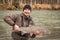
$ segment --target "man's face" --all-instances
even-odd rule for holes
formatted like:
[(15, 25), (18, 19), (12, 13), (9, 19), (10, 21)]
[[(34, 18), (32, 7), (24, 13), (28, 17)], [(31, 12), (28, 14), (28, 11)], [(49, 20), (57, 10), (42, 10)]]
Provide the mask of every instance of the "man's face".
[(30, 10), (29, 9), (25, 9), (23, 12), (25, 16), (29, 16), (30, 14)]

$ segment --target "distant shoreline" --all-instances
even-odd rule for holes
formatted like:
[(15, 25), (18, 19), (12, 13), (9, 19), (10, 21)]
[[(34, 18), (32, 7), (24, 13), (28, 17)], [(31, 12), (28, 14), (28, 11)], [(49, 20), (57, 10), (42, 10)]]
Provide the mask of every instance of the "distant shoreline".
[[(29, 4), (32, 8), (33, 9), (45, 9), (50, 10), (52, 9), (55, 10), (53, 9), (58, 10), (59, 9), (60, 11), (60, 4), (33, 4), (35, 5)], [(20, 3), (19, 5), (14, 5), (2, 4), (0, 2), (0, 9), (4, 9), (11, 10), (18, 9), (22, 9), (24, 6), (25, 5), (27, 4)]]

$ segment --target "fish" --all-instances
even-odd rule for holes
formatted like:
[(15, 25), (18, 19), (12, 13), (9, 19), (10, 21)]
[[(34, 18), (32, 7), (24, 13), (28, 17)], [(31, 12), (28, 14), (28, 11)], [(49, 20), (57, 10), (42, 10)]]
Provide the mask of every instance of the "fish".
[(22, 31), (24, 33), (28, 33), (32, 34), (33, 33), (37, 30), (40, 31), (39, 27), (40, 29), (40, 27), (31, 26), (29, 27), (20, 27), (20, 31)]

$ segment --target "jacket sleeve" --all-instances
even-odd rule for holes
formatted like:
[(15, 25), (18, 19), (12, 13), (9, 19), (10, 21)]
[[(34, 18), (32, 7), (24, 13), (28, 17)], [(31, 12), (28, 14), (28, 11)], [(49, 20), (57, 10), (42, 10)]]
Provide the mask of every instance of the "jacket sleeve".
[(33, 19), (32, 21), (32, 16), (30, 19), (30, 23), (31, 25), (35, 25)]
[(16, 20), (17, 16), (17, 14), (10, 14), (12, 15), (8, 15), (4, 16), (4, 21), (9, 24), (9, 25), (14, 26), (15, 23), (13, 22)]

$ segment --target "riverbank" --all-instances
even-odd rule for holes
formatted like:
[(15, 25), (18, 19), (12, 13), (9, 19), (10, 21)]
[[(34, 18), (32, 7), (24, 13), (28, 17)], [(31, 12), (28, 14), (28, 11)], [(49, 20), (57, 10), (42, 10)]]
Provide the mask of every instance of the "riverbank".
[[(50, 10), (53, 9), (57, 10), (60, 9), (60, 4), (33, 4), (35, 5), (30, 4), (30, 5), (32, 8), (33, 9), (46, 9)], [(20, 3), (19, 5), (14, 5), (2, 4), (0, 2), (0, 9), (4, 9), (11, 10), (18, 9), (22, 9), (24, 6), (25, 5), (27, 4)]]

